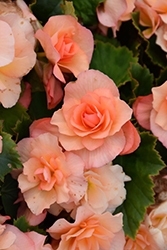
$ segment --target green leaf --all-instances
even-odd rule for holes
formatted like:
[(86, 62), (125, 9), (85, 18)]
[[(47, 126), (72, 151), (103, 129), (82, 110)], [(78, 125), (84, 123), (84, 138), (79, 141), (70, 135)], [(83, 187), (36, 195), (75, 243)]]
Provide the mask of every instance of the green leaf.
[(75, 9), (76, 15), (80, 17), (84, 25), (89, 26), (91, 26), (98, 23), (98, 21), (96, 13), (96, 9), (99, 4), (105, 1), (106, 0), (73, 0), (73, 4)]
[(26, 221), (25, 216), (22, 216), (16, 220), (14, 220), (14, 224), (13, 222), (14, 226), (16, 226), (20, 231), (24, 232), (27, 232), (29, 227), (29, 223)]
[(152, 62), (152, 63), (157, 65), (163, 68), (166, 66), (167, 62), (166, 56), (165, 54), (159, 46), (155, 44), (155, 42), (156, 38), (154, 34), (149, 40), (144, 37), (141, 30), (139, 23), (139, 12), (136, 12), (132, 13), (132, 21), (134, 26), (138, 31), (138, 33), (142, 39), (141, 40), (141, 46), (145, 47), (144, 46), (144, 44), (146, 45), (146, 49), (145, 51), (147, 55), (148, 55)]
[(130, 70), (129, 70), (133, 79), (136, 83), (135, 89), (134, 91), (137, 97), (138, 96), (145, 96), (150, 94), (153, 86), (153, 82), (154, 78), (153, 79), (153, 74), (151, 74), (149, 70), (146, 66), (142, 67), (140, 64), (136, 63), (132, 63), (131, 66)]
[(16, 220), (14, 220), (14, 226), (16, 226), (20, 231), (25, 232), (30, 231), (34, 231), (44, 235), (46, 235), (46, 232), (43, 230), (38, 228), (38, 226), (30, 226), (28, 222), (26, 220), (25, 216), (22, 216)]
[(63, 2), (63, 0), (36, 0), (36, 2), (30, 5), (30, 7), (33, 13), (37, 18), (40, 22), (41, 21), (43, 25), (47, 22), (49, 17), (56, 15), (60, 15), (63, 14), (63, 11), (60, 6)]
[(141, 134), (141, 143), (138, 149), (134, 153), (127, 155), (119, 156), (114, 160), (114, 164), (119, 164), (123, 167), (124, 171), (127, 175), (131, 177), (131, 181), (126, 183), (126, 187), (127, 193), (126, 199), (123, 204), (116, 209), (115, 213), (122, 212), (123, 214), (123, 221), (125, 234), (134, 240), (140, 224), (143, 220), (146, 212), (146, 208), (154, 202), (153, 197), (154, 193), (152, 189), (153, 188), (153, 184), (152, 180), (149, 176), (157, 175), (160, 170), (166, 166), (161, 159), (157, 151), (154, 149), (156, 140), (153, 136), (146, 132)]
[(73, 4), (73, 3), (74, 2), (70, 1), (71, 2), (65, 1), (65, 3), (61, 5), (61, 9), (62, 8), (65, 15), (69, 15), (73, 16), (76, 20), (78, 20), (77, 15), (76, 17), (75, 10)]
[(3, 144), (2, 151), (0, 154), (0, 180), (4, 181), (4, 176), (12, 171), (13, 168), (17, 169), (22, 167), (22, 164), (18, 157), (20, 157), (16, 149), (15, 150), (16, 145), (14, 141), (11, 139), (11, 135), (3, 132), (0, 133), (2, 135), (3, 139)]
[(114, 81), (117, 86), (120, 86), (131, 80), (130, 74), (128, 71), (131, 62), (137, 62), (137, 58), (133, 57), (132, 52), (130, 51), (125, 47), (119, 47), (117, 48), (112, 45), (108, 43), (98, 42), (94, 51), (92, 59), (90, 66), (90, 68), (98, 70), (109, 76)]
[(12, 218), (16, 218), (17, 212), (17, 210), (19, 206), (19, 204), (14, 204), (14, 203), (18, 197), (19, 188), (18, 187), (18, 182), (14, 179), (12, 178), (10, 174), (9, 174), (5, 176), (4, 183), (2, 185), (1, 192), (1, 196), (4, 209), (6, 214), (8, 215)]
[(16, 105), (11, 108), (9, 108), (7, 109), (2, 106), (0, 106), (0, 120), (3, 121), (3, 131), (4, 131), (11, 134), (12, 135), (16, 135), (16, 132), (15, 134), (14, 129), (18, 120), (21, 122), (24, 120), (30, 121), (30, 118), (28, 114), (27, 113), (27, 109), (24, 107), (19, 103), (16, 104)]

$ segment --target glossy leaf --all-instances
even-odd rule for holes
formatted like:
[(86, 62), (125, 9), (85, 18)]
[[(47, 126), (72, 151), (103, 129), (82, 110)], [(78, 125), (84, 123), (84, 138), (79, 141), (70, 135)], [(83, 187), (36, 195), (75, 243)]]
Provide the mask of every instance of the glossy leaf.
[(125, 47), (119, 47), (117, 48), (110, 44), (109, 43), (97, 42), (96, 47), (94, 51), (91, 63), (90, 68), (98, 70), (109, 76), (115, 83), (118, 86), (120, 86), (131, 80), (130, 74), (127, 69), (130, 69), (130, 63), (133, 62), (137, 62), (137, 58), (133, 56), (131, 51), (130, 51)]
[(120, 156), (115, 159), (114, 164), (119, 164), (123, 167), (124, 171), (127, 175), (131, 177), (131, 181), (126, 183), (126, 187), (127, 193), (126, 199), (122, 205), (116, 209), (115, 213), (121, 212), (124, 214), (123, 219), (124, 228), (125, 234), (134, 239), (139, 228), (140, 222), (143, 221), (146, 212), (146, 208), (150, 205), (154, 203), (153, 197), (154, 193), (152, 189), (154, 185), (150, 176), (158, 174), (159, 170), (160, 170), (166, 166), (161, 159), (158, 153), (154, 148), (156, 139), (151, 135), (145, 132), (141, 134), (141, 143), (138, 149), (133, 153), (128, 155)]

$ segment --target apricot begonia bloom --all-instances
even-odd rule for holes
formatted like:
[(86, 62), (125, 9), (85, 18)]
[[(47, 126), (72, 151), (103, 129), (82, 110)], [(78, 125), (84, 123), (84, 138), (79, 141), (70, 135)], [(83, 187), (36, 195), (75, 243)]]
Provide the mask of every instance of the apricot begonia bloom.
[(62, 72), (72, 72), (76, 78), (80, 72), (89, 69), (89, 63), (91, 59), (93, 51), (94, 44), (93, 37), (91, 31), (80, 25), (75, 18), (69, 15), (60, 15), (56, 16), (52, 16), (45, 25), (42, 30), (40, 29), (35, 33), (35, 37), (39, 40), (49, 61), (53, 66), (53, 73), (56, 78), (65, 83), (65, 79)]
[(19, 15), (20, 12), (17, 13), (15, 8), (11, 4), (13, 12), (15, 9), (15, 13), (10, 13), (10, 7), (6, 14), (6, 8), (1, 1), (0, 6), (1, 11), (0, 20), (0, 80), (0, 101), (5, 108), (9, 108), (16, 104), (17, 101), (21, 92), (20, 82), (22, 77), (28, 73), (32, 69), (35, 64), (36, 58), (36, 54), (34, 51), (35, 41), (33, 28), (28, 20), (22, 18), (21, 14)]
[(64, 103), (61, 109), (60, 109), (54, 113), (51, 120), (51, 124), (58, 126), (60, 135), (59, 136), (59, 140), (63, 147), (68, 151), (72, 151), (81, 156), (84, 161), (87, 168), (103, 166), (114, 159), (124, 148), (126, 143), (126, 137), (122, 128), (125, 123), (130, 120), (132, 112), (131, 108), (123, 101), (119, 97), (118, 89), (112, 80), (101, 72), (94, 70), (89, 70), (81, 73), (78, 77), (77, 81), (68, 83), (65, 88), (65, 92)]
[(140, 12), (140, 17), (139, 21), (141, 25), (148, 28), (143, 31), (143, 34), (147, 39), (151, 37), (155, 32), (159, 26), (160, 24), (160, 17), (157, 12), (144, 2), (143, 1), (141, 2), (137, 1), (135, 2), (136, 8), (135, 10)]
[[(167, 111), (167, 81), (160, 86), (152, 88), (152, 94), (141, 98), (137, 98), (136, 102), (135, 102), (133, 107), (134, 109), (134, 114), (140, 125), (147, 129), (151, 130), (154, 136), (158, 137), (159, 141), (161, 141), (164, 146), (167, 147), (167, 119), (166, 115)], [(150, 127), (149, 125), (150, 122)]]
[(32, 121), (34, 122), (30, 125), (29, 129), (30, 133), (30, 137), (36, 137), (40, 135), (41, 134), (49, 132), (50, 133), (56, 136), (58, 136), (59, 135), (58, 128), (50, 123), (51, 122), (51, 118), (42, 118), (40, 119)]
[(127, 236), (126, 237), (126, 243), (124, 249), (125, 250), (163, 250), (159, 248), (154, 240), (154, 238), (149, 231), (147, 227), (143, 224), (141, 224), (136, 236), (135, 241), (132, 240), (132, 239)]
[(87, 182), (83, 175), (84, 163), (80, 157), (70, 152), (63, 153), (61, 148), (58, 145), (57, 137), (49, 133), (44, 133), (35, 138), (26, 138), (22, 140), (18, 143), (18, 151), (21, 157), (20, 159), (23, 163), (23, 172), (18, 178), (19, 186), (26, 202), (33, 214), (39, 215), (45, 209), (49, 208), (51, 204), (56, 202), (60, 204), (64, 202), (73, 202), (77, 203), (84, 195), (86, 191), (87, 187)]
[(124, 187), (124, 182), (127, 181), (132, 180), (127, 176), (126, 176), (122, 169), (122, 167), (118, 165), (110, 165), (108, 164), (104, 166), (99, 168), (92, 168), (84, 173), (84, 175), (88, 182), (88, 185), (87, 192), (83, 198), (83, 199), (91, 208), (95, 213), (102, 213), (107, 209), (111, 211), (109, 212), (114, 212), (115, 208), (122, 204), (125, 198), (126, 194), (126, 190)]
[(97, 16), (100, 23), (101, 24), (106, 27), (110, 27), (113, 29), (114, 35), (115, 37), (116, 35), (116, 30), (119, 30), (119, 27), (122, 21), (126, 21), (130, 19), (131, 19), (131, 14), (133, 10), (135, 7), (134, 2), (135, 4), (135, 0), (105, 0), (104, 3), (100, 4), (97, 8)]
[(52, 250), (52, 248), (50, 244), (43, 245), (46, 238), (46, 236), (42, 235), (32, 231), (32, 232), (25, 233), (21, 232), (18, 228), (12, 225), (6, 224), (2, 224), (7, 220), (11, 218), (8, 216), (1, 216), (0, 214), (0, 249), (7, 250), (20, 250), (24, 249), (37, 250)]
[(107, 212), (103, 214), (96, 214), (91, 211), (83, 206), (80, 206), (77, 211), (76, 220), (74, 223), (70, 223), (64, 219), (59, 219), (47, 230), (53, 239), (60, 240), (57, 250), (61, 250), (76, 249), (80, 250), (84, 249), (89, 250), (103, 250), (101, 249), (110, 250), (123, 250), (125, 242), (125, 238), (124, 233), (122, 229), (122, 214), (120, 213), (113, 216), (111, 213)]
[(167, 205), (167, 201), (165, 201), (158, 206), (152, 210), (146, 218), (145, 223), (153, 237), (160, 250), (167, 250), (167, 211), (166, 209)]

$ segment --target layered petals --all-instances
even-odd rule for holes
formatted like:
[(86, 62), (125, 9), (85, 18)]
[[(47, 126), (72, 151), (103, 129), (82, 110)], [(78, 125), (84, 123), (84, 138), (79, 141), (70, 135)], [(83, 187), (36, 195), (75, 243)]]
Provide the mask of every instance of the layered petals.
[(37, 215), (41, 214), (43, 210), (49, 208), (52, 204), (56, 202), (60, 204), (64, 202), (72, 202), (77, 203), (84, 195), (86, 191), (87, 187), (87, 182), (83, 175), (84, 163), (80, 157), (70, 152), (63, 153), (61, 148), (58, 146), (58, 142), (57, 137), (49, 133), (45, 133), (33, 138), (26, 138), (19, 142), (18, 147), (18, 152), (19, 152), (24, 166), (22, 175), (21, 173), (18, 178), (19, 186), (26, 202), (31, 212)]
[(35, 43), (34, 32), (33, 28), (28, 20), (24, 19), (21, 11), (15, 3), (9, 3), (5, 5), (2, 1), (0, 4), (1, 13), (0, 18), (0, 38), (0, 45), (1, 50), (0, 63), (0, 80), (1, 78), (0, 87), (0, 101), (5, 108), (8, 108), (14, 106), (18, 100), (21, 92), (20, 83), (22, 77), (28, 73), (32, 69), (35, 64), (36, 58), (36, 54), (34, 50)]
[(93, 37), (90, 31), (84, 27), (79, 24), (76, 19), (71, 16), (67, 15), (63, 15), (61, 16), (52, 16), (44, 26), (43, 30), (37, 30), (35, 36), (40, 42), (49, 61), (53, 66), (53, 73), (56, 78), (60, 81), (64, 83), (66, 82), (63, 73), (64, 72), (70, 73), (69, 72), (73, 73), (76, 78), (80, 72), (89, 69), (89, 63), (91, 59), (94, 45), (93, 41)]
[(99, 248), (106, 249), (123, 250), (125, 242), (124, 234), (122, 228), (122, 215), (121, 213), (114, 216), (108, 212), (99, 215), (94, 213), (90, 210), (82, 206), (78, 208), (75, 223), (70, 223), (63, 219), (58, 220), (47, 230), (52, 237), (57, 240), (60, 239), (60, 241), (57, 250), (74, 249), (89, 249), (87, 250), (101, 249)]
[[(75, 152), (77, 155), (81, 156), (84, 161), (87, 168), (102, 166), (114, 159), (124, 148), (126, 143), (126, 136), (122, 129), (124, 124), (130, 120), (132, 111), (128, 105), (124, 101), (120, 100), (118, 89), (113, 81), (101, 72), (94, 70), (90, 70), (81, 73), (75, 83), (72, 82), (68, 83), (65, 89), (64, 103), (61, 109), (54, 113), (51, 120), (51, 124), (58, 126), (59, 132), (59, 140), (61, 144), (66, 150)], [(138, 143), (136, 143), (135, 149)], [(132, 141), (131, 145), (133, 145)]]

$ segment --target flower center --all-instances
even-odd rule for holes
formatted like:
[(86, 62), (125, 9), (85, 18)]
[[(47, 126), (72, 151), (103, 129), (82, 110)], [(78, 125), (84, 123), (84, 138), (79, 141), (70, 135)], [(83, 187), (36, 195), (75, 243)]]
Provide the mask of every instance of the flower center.
[(55, 159), (52, 157), (51, 157), (49, 162), (47, 161), (42, 157), (40, 159), (41, 164), (42, 162), (43, 167), (37, 169), (34, 173), (38, 178), (38, 179), (40, 182), (39, 187), (38, 185), (39, 190), (44, 190), (48, 191), (52, 189), (55, 184), (60, 185), (62, 184), (63, 177), (63, 173), (58, 169), (58, 165), (56, 159)]

